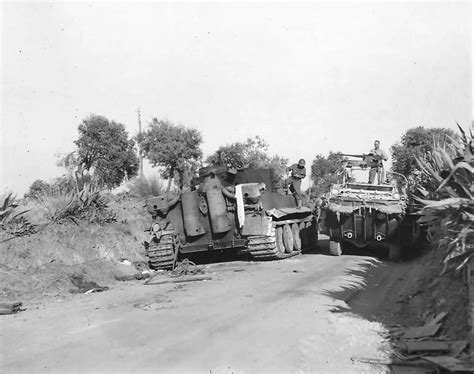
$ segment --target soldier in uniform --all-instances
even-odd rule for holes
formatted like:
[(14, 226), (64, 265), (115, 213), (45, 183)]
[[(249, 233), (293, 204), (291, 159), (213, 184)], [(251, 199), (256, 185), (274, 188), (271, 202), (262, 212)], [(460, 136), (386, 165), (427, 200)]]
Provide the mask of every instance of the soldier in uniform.
[(290, 190), (293, 194), (296, 200), (298, 208), (301, 208), (302, 204), (301, 195), (301, 182), (306, 176), (305, 159), (300, 159), (297, 164), (294, 164), (287, 168), (287, 171), (291, 171), (290, 183)]
[(385, 151), (380, 148), (380, 141), (375, 139), (374, 144), (374, 148), (369, 152), (369, 156), (372, 156), (372, 161), (370, 166), (369, 177), (369, 184), (373, 184), (377, 175), (377, 180), (378, 184), (382, 184), (384, 180), (384, 172), (383, 161), (387, 161), (388, 157)]

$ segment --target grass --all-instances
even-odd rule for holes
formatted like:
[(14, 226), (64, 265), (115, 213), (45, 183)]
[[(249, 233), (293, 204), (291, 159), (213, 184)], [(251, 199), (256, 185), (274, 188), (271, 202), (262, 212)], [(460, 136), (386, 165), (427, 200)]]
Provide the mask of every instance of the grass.
[(162, 180), (156, 175), (149, 178), (145, 177), (138, 177), (133, 180), (128, 186), (132, 195), (139, 198), (146, 198), (150, 197), (163, 195), (165, 193), (166, 189)]

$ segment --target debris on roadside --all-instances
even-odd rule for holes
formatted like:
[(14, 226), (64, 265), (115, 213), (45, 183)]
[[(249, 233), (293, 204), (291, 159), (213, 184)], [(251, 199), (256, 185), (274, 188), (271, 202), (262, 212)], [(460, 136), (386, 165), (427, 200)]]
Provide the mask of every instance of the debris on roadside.
[[(447, 336), (442, 334), (443, 321), (447, 315), (446, 311), (432, 316), (427, 312), (422, 317), (426, 322), (423, 326), (409, 327), (395, 326), (391, 328), (389, 338), (391, 339), (396, 350), (394, 359), (382, 362), (377, 362), (373, 361), (370, 363), (387, 365), (391, 367), (393, 373), (406, 372), (407, 367), (414, 373), (438, 372), (442, 371), (455, 372), (474, 372), (474, 365), (468, 361), (468, 356), (464, 352), (468, 346), (468, 342), (464, 340), (459, 340), (453, 341)], [(403, 369), (397, 369), (397, 367), (403, 367)]]
[(151, 272), (142, 272), (140, 273), (136, 273), (133, 275), (115, 275), (115, 279), (119, 281), (124, 281), (139, 280), (143, 280), (151, 277)]
[(21, 302), (0, 302), (0, 315), (6, 315), (18, 313), (18, 312), (27, 310), (25, 309), (27, 308), (22, 308), (23, 303)]
[(78, 294), (79, 293), (89, 294), (95, 292), (102, 292), (107, 290), (110, 288), (107, 286), (99, 286), (96, 282), (92, 281), (85, 281), (83, 275), (77, 275), (77, 274), (70, 277), (71, 283), (77, 288), (70, 289), (70, 293)]
[[(205, 272), (202, 268), (197, 266), (194, 262), (185, 259), (181, 262), (178, 262), (173, 270), (169, 271), (158, 271), (143, 283), (146, 285), (154, 285), (170, 283), (180, 283), (198, 281), (205, 281), (213, 279), (209, 276), (204, 276)], [(153, 281), (158, 275), (168, 275), (168, 278), (161, 280)]]
[(468, 363), (454, 357), (450, 356), (437, 356), (433, 357), (425, 357), (424, 360), (434, 364), (439, 367), (445, 370), (452, 372), (466, 372), (470, 373), (474, 372), (474, 364)]
[(402, 336), (403, 339), (424, 338), (434, 336), (438, 332), (441, 327), (441, 324), (431, 323), (428, 324), (420, 327), (412, 327), (408, 328)]

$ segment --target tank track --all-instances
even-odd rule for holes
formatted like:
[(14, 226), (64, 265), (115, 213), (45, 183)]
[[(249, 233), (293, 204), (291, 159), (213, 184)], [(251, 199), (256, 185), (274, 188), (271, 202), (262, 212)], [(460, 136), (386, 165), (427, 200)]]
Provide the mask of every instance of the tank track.
[(284, 259), (298, 255), (302, 252), (298, 251), (294, 251), (291, 253), (284, 253), (280, 251), (277, 247), (276, 242), (276, 237), (274, 232), (272, 236), (252, 236), (248, 237), (248, 252), (254, 260), (261, 261), (277, 260)]
[(169, 269), (173, 268), (174, 256), (174, 239), (172, 234), (163, 234), (160, 239), (154, 238), (149, 244), (147, 250), (147, 255), (149, 259), (149, 267), (154, 270)]

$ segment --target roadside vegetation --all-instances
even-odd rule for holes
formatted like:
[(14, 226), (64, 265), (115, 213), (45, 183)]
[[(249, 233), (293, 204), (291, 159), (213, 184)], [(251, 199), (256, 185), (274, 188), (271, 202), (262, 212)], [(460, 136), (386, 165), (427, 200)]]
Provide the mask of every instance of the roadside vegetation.
[(458, 271), (468, 264), (474, 254), (473, 238), (474, 228), (474, 203), (473, 199), (474, 193), (473, 181), (474, 167), (474, 145), (472, 132), (467, 135), (460, 127), (461, 135), (458, 141), (452, 139), (450, 143), (439, 142), (435, 143), (432, 150), (424, 158), (418, 157), (416, 159), (421, 169), (424, 186), (419, 186), (418, 191), (422, 198), (416, 198), (422, 205), (420, 222), (427, 227), (428, 238), (433, 244), (435, 248), (444, 252), (443, 271), (452, 270)]

